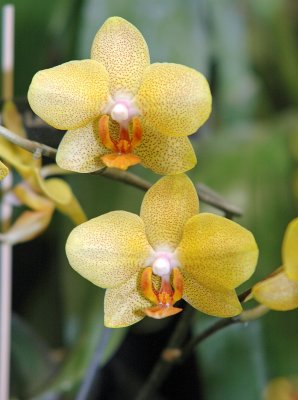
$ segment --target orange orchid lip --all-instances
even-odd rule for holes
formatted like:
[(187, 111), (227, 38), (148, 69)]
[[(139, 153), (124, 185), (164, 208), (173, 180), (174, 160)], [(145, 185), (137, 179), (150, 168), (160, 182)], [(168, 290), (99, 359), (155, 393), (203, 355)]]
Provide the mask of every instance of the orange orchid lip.
[(119, 124), (119, 141), (116, 140), (111, 137), (109, 127), (109, 122), (110, 118), (109, 115), (103, 115), (99, 120), (99, 136), (102, 143), (106, 148), (112, 151), (112, 153), (102, 156), (101, 159), (107, 167), (116, 168), (124, 170), (133, 165), (140, 163), (141, 159), (137, 156), (133, 154), (133, 150), (140, 145), (142, 138), (142, 127), (139, 118), (135, 117), (132, 119), (131, 138), (129, 134), (129, 128)]
[(174, 306), (175, 303), (182, 298), (183, 294), (183, 278), (178, 268), (173, 268), (172, 273), (172, 283), (170, 283), (167, 277), (161, 277), (161, 286), (159, 292), (155, 289), (152, 283), (152, 275), (153, 271), (151, 267), (146, 267), (143, 272), (141, 279), (141, 289), (145, 297), (152, 302), (155, 306), (143, 310), (146, 315), (153, 318), (157, 319), (161, 319), (170, 316), (174, 315), (182, 311), (182, 309)]

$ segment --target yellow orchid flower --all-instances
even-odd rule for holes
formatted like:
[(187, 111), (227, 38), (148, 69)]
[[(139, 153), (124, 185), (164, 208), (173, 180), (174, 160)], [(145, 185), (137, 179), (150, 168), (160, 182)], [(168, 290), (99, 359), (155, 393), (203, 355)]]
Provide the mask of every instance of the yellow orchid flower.
[[(74, 195), (69, 185), (61, 179), (57, 178), (44, 179), (42, 176), (41, 159), (35, 159), (32, 154), (0, 137), (0, 157), (15, 169), (24, 180), (12, 188), (10, 192), (6, 194), (15, 202), (27, 206), (32, 211), (24, 211), (5, 233), (0, 233), (0, 240), (13, 244), (24, 242), (33, 239), (44, 231), (50, 223), (53, 213), (56, 208), (70, 218), (76, 225), (86, 221), (86, 217), (80, 205)], [(22, 136), (26, 134), (22, 126), (21, 120), (18, 121), (19, 115), (14, 103), (8, 101), (4, 107), (3, 114), (5, 125), (10, 129)]]
[(279, 377), (281, 378), (276, 378), (271, 381), (266, 388), (263, 394), (263, 400), (298, 400), (298, 382), (297, 378), (290, 378), (292, 379), (287, 378)]
[(97, 33), (93, 42), (90, 60), (73, 61), (39, 72), (34, 76), (28, 92), (28, 100), (34, 112), (55, 128), (68, 130), (58, 149), (57, 164), (64, 169), (85, 173), (96, 171), (106, 166), (124, 170), (131, 166), (139, 163), (159, 174), (177, 174), (193, 168), (196, 163), (196, 157), (187, 135), (194, 133), (208, 118), (211, 110), (211, 96), (209, 86), (204, 76), (195, 70), (182, 65), (170, 63), (155, 63), (150, 65), (149, 53), (146, 42), (140, 32), (130, 22), (118, 17), (113, 17), (108, 19)]
[(195, 187), (185, 174), (163, 177), (146, 193), (142, 204), (140, 216), (124, 211), (114, 211), (90, 220), (74, 229), (67, 240), (66, 253), (71, 266), (84, 277), (96, 285), (107, 289), (105, 296), (105, 325), (111, 327), (123, 327), (138, 322), (146, 315), (155, 318), (163, 318), (177, 313), (182, 310), (173, 306), (181, 297), (198, 310), (208, 314), (223, 317), (233, 316), (241, 313), (242, 308), (234, 289), (250, 277), (254, 271), (258, 255), (258, 251), (253, 235), (236, 223), (223, 217), (207, 213), (198, 214), (199, 203)]
[(297, 248), (298, 242), (298, 217), (288, 224), (284, 237), (282, 247), (282, 261), (283, 265), (267, 278), (255, 285), (252, 290), (253, 297), (260, 303), (271, 309), (279, 311), (286, 311), (294, 309), (298, 307), (298, 252)]

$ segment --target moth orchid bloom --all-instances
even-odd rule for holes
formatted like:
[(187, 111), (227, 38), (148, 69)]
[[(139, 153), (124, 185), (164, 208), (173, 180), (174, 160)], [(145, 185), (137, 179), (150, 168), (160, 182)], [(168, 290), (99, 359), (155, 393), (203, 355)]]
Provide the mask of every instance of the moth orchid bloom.
[(185, 174), (163, 177), (145, 195), (139, 216), (125, 211), (114, 211), (90, 220), (74, 229), (67, 240), (66, 251), (71, 266), (84, 277), (102, 288), (107, 288), (105, 296), (105, 325), (109, 327), (124, 327), (137, 322), (147, 315), (158, 319), (173, 315), (182, 310), (174, 305), (182, 297), (195, 308), (207, 314), (224, 317), (238, 315), (242, 309), (234, 289), (250, 277), (254, 271), (258, 254), (256, 243), (251, 233), (234, 222), (219, 216), (207, 213), (198, 214), (199, 203), (195, 187)]
[(58, 165), (65, 169), (83, 173), (93, 172), (106, 166), (125, 170), (130, 166), (140, 163), (157, 173), (165, 175), (181, 173), (195, 167), (196, 157), (187, 135), (194, 133), (208, 118), (211, 110), (211, 96), (209, 86), (204, 76), (195, 70), (182, 65), (170, 63), (150, 63), (148, 47), (141, 33), (130, 22), (118, 17), (113, 17), (108, 19), (97, 33), (93, 42), (91, 52), (91, 59), (68, 62), (59, 66), (38, 72), (33, 78), (28, 95), (28, 99), (33, 111), (48, 123), (58, 129), (68, 130), (58, 148), (57, 159)]
[[(23, 178), (22, 182), (14, 186), (9, 192), (5, 194), (7, 201), (11, 201), (15, 205), (23, 205), (30, 209), (23, 212), (5, 233), (0, 233), (0, 240), (7, 242), (13, 245), (19, 243), (28, 241), (34, 238), (43, 232), (50, 223), (55, 209), (57, 209), (69, 217), (76, 225), (86, 221), (86, 217), (81, 207), (67, 182), (57, 178), (44, 179), (43, 175), (46, 170), (42, 168), (41, 159), (35, 159), (33, 155), (25, 150), (20, 148), (1, 137), (0, 140), (0, 158), (4, 159)], [(4, 107), (3, 114), (3, 118), (7, 128), (22, 136), (26, 135), (25, 131), (16, 108), (12, 102), (7, 102)], [(49, 166), (45, 167), (49, 170)]]
[(260, 303), (263, 304), (269, 308), (278, 311), (286, 311), (294, 309), (298, 307), (298, 251), (297, 247), (298, 243), (298, 218), (292, 220), (287, 227), (282, 244), (282, 266), (267, 278), (253, 286), (252, 296)]

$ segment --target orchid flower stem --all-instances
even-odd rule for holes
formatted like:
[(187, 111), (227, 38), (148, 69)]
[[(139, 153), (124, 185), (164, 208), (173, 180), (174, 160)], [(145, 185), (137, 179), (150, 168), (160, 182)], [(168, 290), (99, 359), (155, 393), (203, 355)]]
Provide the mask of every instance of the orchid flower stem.
[(41, 155), (46, 156), (51, 158), (55, 158), (56, 154), (56, 149), (53, 148), (49, 146), (24, 138), (0, 125), (0, 135), (12, 143), (34, 154), (35, 154), (40, 151)]
[[(237, 207), (228, 203), (226, 200), (207, 186), (199, 182), (196, 187), (199, 197), (201, 201), (214, 207), (224, 212), (228, 219), (232, 216), (241, 216), (242, 214), (241, 210)], [(41, 143), (24, 138), (23, 138), (11, 131), (0, 125), (0, 135), (18, 146), (34, 154), (38, 153), (44, 156), (55, 159), (57, 151), (56, 149)], [(116, 180), (127, 184), (142, 190), (147, 191), (152, 185), (151, 183), (143, 179), (137, 175), (126, 171), (122, 171), (115, 169), (105, 168), (105, 169), (92, 173), (101, 175), (109, 179)], [(56, 171), (59, 175), (71, 173), (62, 170), (57, 167)]]

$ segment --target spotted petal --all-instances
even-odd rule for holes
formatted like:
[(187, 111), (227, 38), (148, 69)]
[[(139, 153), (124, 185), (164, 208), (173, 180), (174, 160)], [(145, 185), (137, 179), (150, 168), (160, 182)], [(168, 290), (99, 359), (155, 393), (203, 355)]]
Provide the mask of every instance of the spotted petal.
[(271, 309), (279, 311), (285, 311), (294, 309), (298, 307), (298, 282), (293, 281), (288, 278), (283, 268), (276, 273), (272, 274), (271, 276), (264, 280), (258, 283), (253, 287), (252, 292), (254, 297), (257, 301)]
[(141, 219), (136, 215), (123, 211), (114, 211), (93, 219), (76, 227), (71, 233), (68, 238), (66, 246), (66, 252), (70, 263), (73, 268), (84, 277), (100, 287), (115, 287), (127, 281), (133, 274), (137, 273), (144, 264), (149, 255), (150, 247), (146, 238), (145, 233), (144, 225)]
[(298, 243), (298, 217), (290, 222), (286, 230), (283, 242), (282, 248), (282, 252), (283, 260), (285, 271), (289, 278), (297, 282), (298, 282), (298, 247), (297, 249)]
[(64, 136), (59, 146), (56, 158), (56, 162), (61, 168), (72, 171), (83, 173), (88, 173), (96, 171), (104, 167), (105, 166), (101, 160), (101, 157), (109, 151), (101, 145), (101, 143), (98, 137), (98, 132), (96, 128), (96, 123), (89, 123), (87, 126), (73, 130), (68, 131)]
[(121, 92), (135, 94), (138, 89), (145, 69), (150, 63), (148, 47), (142, 35), (137, 28), (127, 21), (119, 17), (111, 17), (105, 22), (97, 33), (94, 40), (91, 51), (91, 58), (103, 64), (108, 72), (110, 79), (110, 91), (112, 95), (119, 91)]
[(184, 137), (171, 137), (161, 134), (144, 121), (142, 121), (143, 133), (142, 140), (140, 146), (135, 149), (134, 153), (140, 157), (142, 165), (150, 169), (157, 174), (166, 175), (179, 174), (187, 171), (193, 168), (197, 162), (195, 153), (188, 138)]
[(131, 325), (143, 319), (145, 315), (143, 310), (151, 306), (151, 304), (142, 294), (140, 290), (140, 273), (136, 273), (129, 278), (125, 283), (115, 288), (111, 288), (106, 290), (104, 305), (105, 319), (105, 326), (113, 328), (118, 328)]
[(194, 133), (209, 117), (211, 110), (211, 96), (208, 83), (204, 76), (195, 70), (182, 65), (165, 63), (162, 64), (156, 63), (146, 69), (143, 80), (136, 98), (137, 103), (143, 114), (150, 124), (163, 134), (171, 136), (185, 136)]
[(73, 61), (48, 69), (40, 71), (34, 76), (28, 92), (28, 99), (31, 107), (35, 113), (49, 124), (58, 129), (75, 129), (85, 125), (100, 114), (101, 110), (108, 100), (108, 75), (105, 67), (101, 64), (93, 60), (84, 60), (80, 61)]
[(184, 285), (184, 293), (183, 298), (196, 309), (209, 315), (220, 317), (231, 317), (240, 314), (242, 310), (242, 308), (237, 296), (235, 290), (231, 290), (215, 284), (213, 282), (209, 287), (199, 282), (186, 273), (183, 273)]
[(211, 288), (214, 282), (215, 287), (219, 285), (228, 289), (233, 289), (248, 279), (254, 272), (258, 256), (258, 250), (253, 236), (250, 232), (231, 220), (215, 215), (207, 213), (203, 213), (193, 217), (186, 223), (182, 239), (177, 250), (178, 256), (184, 270), (198, 282)]
[(150, 244), (155, 248), (167, 246), (175, 249), (181, 239), (184, 225), (189, 218), (198, 213), (199, 206), (197, 193), (190, 179), (184, 174), (170, 176), (164, 177), (152, 186), (144, 197), (141, 209), (141, 217), (145, 224), (146, 233)]

